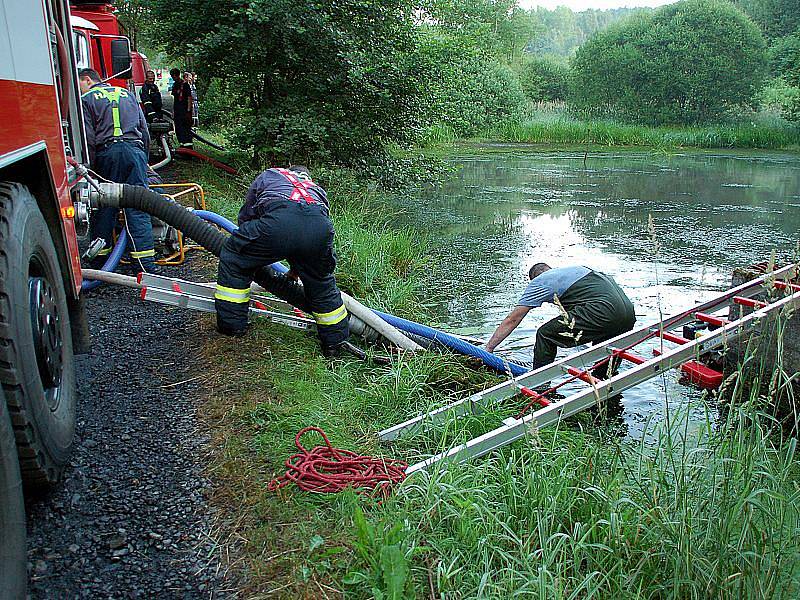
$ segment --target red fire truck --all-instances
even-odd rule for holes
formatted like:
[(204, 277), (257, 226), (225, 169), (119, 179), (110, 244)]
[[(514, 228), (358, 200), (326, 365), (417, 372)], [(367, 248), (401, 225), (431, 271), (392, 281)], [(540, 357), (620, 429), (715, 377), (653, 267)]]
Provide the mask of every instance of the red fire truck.
[(80, 195), (86, 193), (79, 166), (87, 161), (76, 65), (87, 63), (106, 76), (129, 77), (132, 66), (128, 39), (109, 31), (99, 18), (92, 19), (91, 7), (106, 6), (73, 0), (82, 19), (97, 26), (97, 32), (86, 26), (73, 28), (68, 0), (0, 0), (0, 598), (23, 597), (26, 580), (25, 527), (21, 488), (34, 489), (57, 482), (68, 460), (73, 443), (76, 399), (73, 355), (88, 350), (88, 328), (80, 294), (81, 274), (77, 236), (88, 220)]

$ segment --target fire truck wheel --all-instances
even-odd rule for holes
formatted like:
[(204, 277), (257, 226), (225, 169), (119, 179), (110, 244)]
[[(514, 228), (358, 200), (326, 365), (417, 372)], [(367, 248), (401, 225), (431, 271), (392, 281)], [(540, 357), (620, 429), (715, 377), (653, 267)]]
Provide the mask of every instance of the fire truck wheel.
[(3, 598), (19, 599), (25, 597), (26, 577), (25, 516), (23, 500), (22, 485), (17, 457), (14, 434), (9, 417), (4, 397), (0, 386), (0, 533), (0, 588)]
[(69, 457), (74, 437), (76, 400), (74, 362), (68, 310), (62, 276), (56, 251), (47, 226), (34, 198), (24, 185), (13, 183), (0, 183), (0, 376), (17, 442), (17, 449), (23, 482), (30, 488), (41, 488), (58, 480)]

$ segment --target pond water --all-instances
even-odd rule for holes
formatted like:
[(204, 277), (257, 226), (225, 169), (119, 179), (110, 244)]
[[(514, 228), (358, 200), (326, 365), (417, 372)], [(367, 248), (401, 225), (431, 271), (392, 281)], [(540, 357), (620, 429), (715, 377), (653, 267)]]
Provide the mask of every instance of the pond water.
[[(440, 266), (430, 308), (440, 327), (486, 339), (514, 305), (527, 284), (527, 268), (542, 260), (555, 267), (579, 263), (614, 276), (636, 306), (637, 325), (650, 323), (709, 298), (729, 286), (732, 268), (768, 259), (774, 250), (779, 258), (793, 257), (800, 234), (800, 159), (797, 155), (621, 154), (502, 154), (493, 149), (491, 153), (451, 158), (458, 172), (442, 186), (396, 200), (406, 224), (433, 237), (431, 248)], [(676, 371), (626, 392), (622, 400), (623, 420), (631, 437), (640, 436), (647, 419), (663, 419), (667, 407), (695, 405), (694, 411), (703, 411), (699, 404), (688, 402), (700, 393), (679, 384)], [(530, 362), (536, 327), (559, 313), (551, 304), (531, 312), (498, 351), (511, 358)]]

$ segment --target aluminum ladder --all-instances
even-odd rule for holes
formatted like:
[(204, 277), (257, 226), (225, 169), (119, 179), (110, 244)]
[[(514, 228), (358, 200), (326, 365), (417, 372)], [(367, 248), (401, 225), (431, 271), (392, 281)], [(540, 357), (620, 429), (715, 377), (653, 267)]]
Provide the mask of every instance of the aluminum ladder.
[[(788, 282), (797, 280), (799, 264), (793, 264), (774, 271), (725, 292), (688, 310), (572, 354), (543, 367), (379, 432), (378, 437), (381, 442), (390, 442), (411, 431), (424, 431), (433, 425), (466, 415), (482, 413), (485, 407), (521, 393), (535, 402), (539, 399), (538, 408), (526, 414), (507, 418), (495, 429), (408, 467), (406, 473), (411, 474), (446, 461), (462, 462), (484, 455), (523, 437), (535, 430), (558, 422), (674, 368), (680, 368), (690, 381), (712, 388), (722, 382), (722, 375), (693, 360), (735, 339), (749, 330), (763, 318), (800, 307), (800, 285)], [(549, 401), (531, 390), (565, 374), (572, 380), (587, 383), (582, 389), (562, 399)], [(590, 372), (593, 366), (609, 360), (628, 363), (632, 365), (607, 379), (596, 379)], [(707, 323), (713, 328), (693, 339), (688, 339), (671, 331), (697, 321)], [(652, 339), (662, 340), (660, 349), (653, 349), (653, 358), (646, 358), (632, 351), (636, 346)], [(790, 294), (767, 303), (753, 298), (775, 287)], [(752, 311), (734, 320), (713, 313), (728, 310), (733, 306)], [(664, 346), (664, 341), (675, 345), (670, 347)]]
[[(214, 297), (215, 291), (215, 283), (198, 283), (170, 277), (141, 273), (137, 279), (141, 288), (140, 295), (142, 300), (204, 312), (215, 313)], [(250, 308), (251, 314), (268, 319), (271, 322), (303, 330), (316, 331), (316, 322), (285, 301), (266, 295), (265, 291), (256, 286), (251, 297)]]

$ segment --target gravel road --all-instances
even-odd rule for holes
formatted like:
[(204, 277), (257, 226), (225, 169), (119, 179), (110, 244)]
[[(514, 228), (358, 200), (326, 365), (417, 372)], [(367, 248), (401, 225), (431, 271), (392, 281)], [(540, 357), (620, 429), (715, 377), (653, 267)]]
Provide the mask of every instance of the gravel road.
[(63, 483), (46, 497), (28, 505), (29, 594), (33, 598), (236, 598), (232, 585), (225, 580), (213, 509), (205, 499), (211, 483), (203, 474), (208, 438), (196, 414), (203, 383), (197, 340), (210, 333), (200, 326), (197, 314), (141, 301), (135, 290), (105, 286), (90, 295), (88, 304), (93, 342), (92, 354), (78, 359), (79, 393), (77, 445)]

